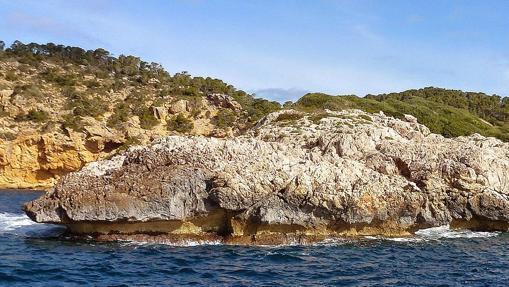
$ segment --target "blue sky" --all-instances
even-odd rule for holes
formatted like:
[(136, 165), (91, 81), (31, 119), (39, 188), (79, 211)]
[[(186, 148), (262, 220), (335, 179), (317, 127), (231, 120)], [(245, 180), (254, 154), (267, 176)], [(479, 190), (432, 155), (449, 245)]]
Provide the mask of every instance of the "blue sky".
[(245, 90), (276, 100), (295, 100), (307, 91), (317, 91), (335, 94), (356, 94), (379, 93), (431, 86), (495, 93), (504, 96), (509, 94), (509, 1), (444, 1), (381, 0), (377, 1), (267, 0), (238, 1), (232, 0), (106, 1), (93, 0), (83, 1), (23, 1), (0, 0), (0, 38), (9, 43), (17, 39), (26, 42), (53, 42), (90, 48), (103, 47), (116, 55), (129, 54), (140, 56), (145, 60), (162, 63), (169, 72), (189, 71), (193, 75), (217, 77)]

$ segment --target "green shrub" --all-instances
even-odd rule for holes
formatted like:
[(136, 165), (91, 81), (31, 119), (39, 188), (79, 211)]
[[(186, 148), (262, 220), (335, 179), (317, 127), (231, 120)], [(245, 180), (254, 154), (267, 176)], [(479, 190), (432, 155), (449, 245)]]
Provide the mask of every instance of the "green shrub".
[(121, 124), (125, 122), (129, 119), (130, 111), (128, 105), (122, 102), (116, 105), (111, 116), (108, 118), (107, 122), (107, 126), (111, 128), (116, 128), (120, 127)]
[(21, 95), (25, 97), (33, 98), (37, 99), (43, 97), (43, 94), (37, 85), (29, 84), (27, 85), (19, 85), (14, 88), (14, 93), (17, 94)]
[(157, 107), (162, 107), (166, 101), (164, 99), (160, 98), (157, 98), (153, 101), (152, 106)]
[(31, 109), (27, 114), (19, 115), (18, 114), (15, 118), (16, 121), (29, 121), (39, 123), (45, 122), (48, 120), (49, 116), (47, 112), (41, 110), (37, 110)]
[(120, 152), (127, 150), (130, 146), (139, 145), (141, 144), (141, 139), (138, 137), (128, 137), (126, 141), (117, 149), (117, 153)]
[(182, 133), (186, 133), (191, 131), (194, 127), (194, 123), (189, 119), (181, 114), (178, 114), (171, 119), (169, 120), (167, 128), (172, 131), (176, 131)]
[(57, 72), (57, 71), (53, 69), (49, 69), (45, 71), (41, 74), (46, 81), (55, 83), (63, 87), (68, 87), (75, 86), (77, 82), (77, 81), (74, 75), (70, 74), (66, 74), (62, 75)]
[(98, 71), (95, 71), (94, 75), (98, 78), (103, 79), (105, 79), (109, 77), (109, 75), (108, 71), (100, 70), (96, 70)]
[(321, 119), (327, 117), (331, 115), (325, 112), (315, 112), (317, 113), (313, 113), (309, 118), (309, 120), (313, 122), (315, 124), (319, 124)]
[(85, 82), (85, 86), (90, 89), (97, 88), (101, 87), (101, 83), (99, 81), (95, 80), (90, 80)]
[(84, 127), (83, 123), (80, 116), (75, 116), (71, 114), (66, 114), (68, 115), (63, 116), (63, 120), (62, 124), (64, 128), (69, 128), (75, 131), (79, 132), (83, 131)]
[(5, 76), (5, 79), (9, 81), (16, 81), (18, 80), (18, 76), (12, 71), (8, 71)]
[(372, 122), (372, 118), (370, 116), (362, 114), (363, 115), (359, 115), (360, 118), (366, 121), (371, 122)]
[(195, 87), (187, 87), (180, 90), (180, 91), (183, 96), (190, 97), (194, 97), (199, 96), (199, 92), (197, 88)]
[(295, 121), (300, 119), (304, 116), (302, 114), (294, 113), (283, 113), (279, 115), (278, 116), (275, 120), (276, 122), (287, 121)]
[[(404, 95), (394, 94), (389, 94), (393, 96), (368, 96), (364, 98), (352, 96), (332, 96), (324, 94), (307, 94), (293, 105), (293, 108), (304, 111), (319, 113), (311, 118), (316, 122), (321, 118), (321, 111), (328, 109), (332, 110), (359, 109), (367, 112), (374, 113), (381, 111), (388, 115), (402, 119), (404, 114), (410, 114), (417, 118), (419, 123), (426, 125), (432, 132), (443, 135), (447, 137), (452, 137), (477, 133), (488, 136), (495, 136), (501, 139), (505, 139), (504, 133), (497, 127), (492, 127), (475, 115), (464, 109), (454, 107), (444, 103), (440, 103), (429, 94), (425, 97), (417, 96), (411, 93), (406, 95), (404, 91)], [(367, 116), (361, 116), (364, 120), (369, 120)], [(458, 104), (459, 107), (466, 104)], [(427, 93), (432, 93), (428, 89)]]
[(74, 116), (90, 116), (96, 118), (104, 114), (108, 110), (108, 106), (106, 102), (99, 97), (90, 97), (80, 94), (76, 93), (72, 93), (68, 99), (67, 104), (67, 108), (73, 111)]
[(202, 96), (193, 96), (189, 97), (185, 98), (187, 99), (184, 99), (188, 101), (188, 105), (187, 105), (189, 108), (193, 117), (197, 117), (200, 113), (201, 112), (203, 107)]
[(285, 103), (284, 101), (283, 108), (288, 109), (292, 108), (293, 104), (295, 104), (291, 101), (286, 101)]
[(17, 135), (13, 133), (9, 132), (0, 132), (0, 139), (8, 141), (12, 141), (12, 140), (16, 139)]
[(4, 117), (9, 116), (9, 114), (6, 110), (5, 112), (5, 107), (0, 107), (0, 118)]
[(151, 109), (149, 108), (144, 107), (136, 110), (135, 113), (139, 118), (141, 128), (149, 130), (151, 129), (159, 123), (159, 120), (156, 119)]
[(40, 131), (42, 134), (51, 133), (55, 132), (60, 130), (61, 125), (57, 122), (53, 121), (49, 121), (40, 127)]
[(225, 128), (233, 126), (235, 121), (237, 118), (235, 112), (229, 109), (223, 109), (218, 112), (214, 119), (214, 122), (218, 128)]
[(269, 113), (277, 111), (281, 109), (281, 105), (279, 103), (262, 99), (254, 99), (247, 111), (251, 121), (254, 122), (258, 121), (260, 119)]
[(140, 107), (144, 105), (147, 101), (147, 98), (144, 93), (142, 93), (139, 91), (134, 91), (130, 93), (125, 100), (125, 102), (136, 108), (136, 107)]
[(465, 92), (458, 90), (453, 90), (431, 87), (408, 90), (403, 92), (377, 95), (368, 95), (367, 97), (378, 101), (397, 100), (406, 102), (416, 98), (424, 99), (438, 104), (464, 110), (468, 110), (471, 114), (478, 116), (491, 123), (495, 123), (499, 121), (505, 122), (509, 120), (509, 98), (502, 98), (496, 95), (489, 95), (477, 92)]
[(330, 101), (331, 96), (319, 93), (314, 93), (316, 94), (307, 94), (301, 98), (296, 102), (297, 107), (302, 110), (307, 111), (314, 111), (318, 109), (324, 109)]
[(23, 57), (18, 59), (18, 62), (23, 64), (30, 65), (36, 67), (38, 67), (40, 63), (42, 58), (38, 55), (28, 54)]

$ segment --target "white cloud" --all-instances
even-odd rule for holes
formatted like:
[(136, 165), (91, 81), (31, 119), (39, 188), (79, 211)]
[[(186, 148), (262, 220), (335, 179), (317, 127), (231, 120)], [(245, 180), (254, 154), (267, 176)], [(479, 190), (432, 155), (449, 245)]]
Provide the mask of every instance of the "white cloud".
[(310, 92), (309, 90), (305, 90), (296, 88), (291, 88), (287, 89), (281, 88), (267, 88), (263, 89), (258, 89), (249, 92), (255, 93), (257, 97), (274, 100), (283, 103), (287, 101), (295, 101), (304, 95)]

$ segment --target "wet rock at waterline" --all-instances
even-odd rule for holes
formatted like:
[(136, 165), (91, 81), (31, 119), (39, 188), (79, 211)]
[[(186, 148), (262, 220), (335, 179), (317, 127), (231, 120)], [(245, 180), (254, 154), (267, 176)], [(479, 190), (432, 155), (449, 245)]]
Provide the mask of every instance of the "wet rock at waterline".
[(67, 225), (72, 234), (88, 234), (104, 240), (126, 239), (161, 240), (206, 239), (245, 244), (273, 244), (291, 241), (306, 242), (341, 236), (377, 235), (392, 236), (410, 235), (418, 229), (449, 224), (453, 227), (480, 230), (509, 230), (509, 145), (496, 139), (473, 135), (468, 137), (446, 138), (432, 133), (409, 115), (402, 120), (379, 114), (370, 114), (355, 110), (310, 115), (288, 110), (270, 114), (245, 135), (230, 139), (172, 136), (160, 139), (147, 146), (132, 148), (120, 156), (90, 164), (80, 171), (64, 176), (50, 192), (25, 206), (26, 213), (35, 221)]

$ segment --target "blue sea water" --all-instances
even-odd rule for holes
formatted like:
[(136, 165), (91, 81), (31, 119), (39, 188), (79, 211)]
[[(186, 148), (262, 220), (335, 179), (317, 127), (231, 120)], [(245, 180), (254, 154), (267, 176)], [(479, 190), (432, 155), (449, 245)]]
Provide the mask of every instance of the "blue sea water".
[(422, 231), (414, 238), (387, 239), (371, 238), (329, 241), (309, 246), (248, 247), (189, 242), (189, 246), (176, 246), (123, 242), (113, 243), (75, 242), (54, 237), (62, 232), (61, 228), (31, 222), (21, 211), (22, 203), (37, 197), (40, 192), (0, 191), (0, 286), (509, 286), (509, 235), (504, 233), (492, 233), (461, 231), (450, 231), (446, 226)]

